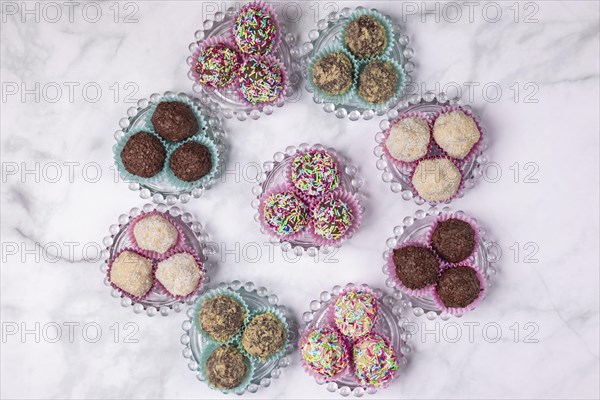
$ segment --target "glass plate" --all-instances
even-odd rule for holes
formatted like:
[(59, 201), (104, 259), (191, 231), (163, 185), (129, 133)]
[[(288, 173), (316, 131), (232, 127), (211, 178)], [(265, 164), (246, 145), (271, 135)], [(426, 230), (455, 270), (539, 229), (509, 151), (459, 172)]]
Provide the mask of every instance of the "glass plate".
[[(324, 19), (318, 21), (316, 30), (309, 31), (308, 37), (310, 41), (305, 43), (302, 48), (303, 54), (301, 58), (302, 76), (307, 80), (307, 69), (311, 58), (323, 48), (331, 44), (339, 43), (340, 36), (344, 23), (353, 12), (352, 8), (344, 8), (339, 12), (332, 12)], [(392, 100), (386, 109), (375, 110), (361, 107), (356, 99), (344, 104), (325, 103), (313, 95), (313, 101), (322, 105), (324, 111), (329, 113), (333, 112), (340, 119), (347, 117), (352, 121), (356, 121), (362, 118), (366, 120), (372, 119), (375, 115), (382, 116), (390, 109), (397, 105), (400, 100), (406, 93)], [(415, 65), (411, 60), (414, 55), (414, 50), (408, 46), (410, 40), (408, 36), (402, 32), (401, 27), (390, 17), (385, 15), (392, 23), (392, 29), (396, 39), (391, 52), (390, 57), (403, 67), (406, 74), (405, 91), (411, 88), (412, 78), (410, 74), (414, 71)], [(308, 92), (313, 93), (310, 87), (307, 83), (305, 87)]]
[[(419, 112), (429, 114), (433, 114), (442, 108), (448, 106), (459, 105), (471, 112), (482, 128), (483, 142), (479, 152), (473, 160), (467, 163), (463, 163), (460, 168), (463, 174), (464, 186), (454, 198), (460, 198), (470, 189), (474, 186), (477, 179), (482, 176), (483, 169), (488, 160), (484, 153), (487, 147), (488, 134), (481, 120), (469, 105), (463, 105), (458, 98), (448, 99), (445, 93), (435, 94), (427, 91), (423, 96), (413, 95), (406, 99), (401, 101), (397, 108), (390, 110), (387, 114), (388, 119), (380, 121), (380, 130), (375, 136), (376, 145), (374, 149), (374, 155), (379, 158), (375, 166), (382, 171), (382, 180), (390, 184), (392, 192), (401, 194), (404, 200), (413, 199), (418, 206), (427, 202), (412, 190), (411, 175), (403, 173), (394, 163), (390, 161), (383, 149), (385, 132), (393, 121), (401, 115), (410, 112)], [(437, 202), (429, 202), (431, 206)]]
[[(275, 107), (282, 107), (286, 101), (295, 100), (299, 91), (301, 76), (298, 58), (300, 53), (296, 46), (296, 36), (289, 32), (285, 25), (279, 22), (279, 27), (281, 31), (281, 41), (273, 55), (283, 62), (287, 71), (288, 83), (284, 101), (275, 105), (257, 106), (252, 106), (240, 100), (235, 89), (223, 90), (212, 90), (196, 83), (190, 71), (193, 61), (192, 56), (188, 56), (186, 60), (188, 67), (188, 78), (194, 82), (192, 88), (194, 92), (198, 94), (201, 100), (205, 102), (211, 101), (219, 105), (221, 114), (228, 119), (236, 116), (239, 121), (245, 120), (249, 117), (255, 120), (260, 118), (261, 114), (269, 115), (273, 113)], [(234, 7), (229, 7), (225, 13), (219, 12), (215, 13), (214, 20), (204, 20), (203, 28), (195, 32), (195, 41), (188, 46), (192, 55), (198, 47), (199, 42), (205, 39), (217, 36), (230, 36), (230, 26), (237, 12)]]
[[(237, 280), (230, 283), (219, 283), (218, 288), (229, 288), (237, 292), (245, 301), (251, 311), (261, 307), (277, 307), (287, 319), (288, 327), (288, 345), (285, 352), (280, 358), (265, 362), (257, 362), (251, 382), (245, 390), (251, 393), (255, 392), (261, 387), (269, 387), (272, 381), (280, 376), (281, 370), (290, 364), (289, 355), (293, 352), (298, 340), (298, 328), (295, 322), (288, 314), (285, 306), (278, 304), (279, 300), (276, 294), (269, 294), (266, 288), (257, 286), (252, 282), (243, 283)], [(202, 381), (201, 375), (198, 371), (198, 361), (207, 343), (199, 333), (198, 328), (194, 322), (194, 307), (190, 307), (187, 312), (188, 319), (183, 322), (182, 327), (185, 332), (181, 338), (181, 342), (185, 347), (183, 351), (184, 358), (189, 359), (188, 367), (195, 372), (198, 379)]]
[[(376, 330), (386, 336), (400, 355), (399, 360), (400, 367), (397, 378), (402, 379), (401, 375), (406, 367), (411, 348), (406, 344), (411, 335), (405, 328), (409, 321), (402, 314), (402, 307), (400, 303), (401, 293), (396, 291), (391, 295), (384, 292), (380, 289), (372, 289), (379, 301), (380, 309), (380, 317), (375, 327)], [(327, 310), (332, 301), (343, 291), (359, 287), (369, 287), (364, 284), (359, 286), (349, 282), (345, 287), (335, 286), (329, 291), (325, 291), (320, 294), (319, 299), (310, 301), (310, 311), (304, 312), (303, 317), (304, 325), (300, 328), (302, 333), (313, 328), (327, 325)], [(317, 384), (321, 385), (325, 384), (328, 391), (333, 392), (339, 391), (342, 396), (347, 396), (351, 393), (357, 397), (362, 396), (365, 392), (371, 394), (377, 393), (377, 389), (373, 387), (363, 388), (354, 380), (351, 373), (342, 378), (331, 382), (316, 378)]]
[[(213, 180), (209, 181), (206, 185), (189, 190), (185, 190), (174, 188), (165, 181), (161, 181), (150, 184), (141, 184), (137, 182), (129, 182), (129, 189), (133, 191), (139, 191), (139, 196), (143, 199), (147, 199), (152, 198), (152, 202), (159, 203), (165, 202), (169, 205), (173, 205), (179, 201), (186, 204), (192, 197), (197, 198), (201, 196), (204, 190), (208, 190), (215, 184), (222, 166), (221, 164)], [(157, 103), (164, 96), (170, 96), (175, 94), (169, 91), (162, 94), (154, 93), (147, 99), (140, 99), (137, 103), (137, 107), (132, 107), (127, 110), (127, 116), (121, 119), (119, 123), (121, 130), (116, 131), (114, 135), (115, 140), (119, 142), (130, 130), (144, 127), (146, 122), (146, 115), (149, 111), (151, 105)], [(176, 96), (186, 97), (195, 103), (201, 111), (207, 127), (205, 132), (208, 137), (214, 140), (226, 160), (226, 147), (223, 141), (225, 135), (220, 118), (216, 112), (216, 104), (209, 101), (202, 101), (191, 97), (184, 93), (180, 93)], [(114, 152), (116, 145), (112, 147)]]
[[(253, 193), (255, 197), (252, 201), (251, 205), (254, 209), (258, 210), (261, 194), (265, 193), (275, 186), (279, 184), (285, 183), (285, 172), (287, 167), (291, 161), (293, 156), (298, 150), (303, 151), (311, 148), (317, 150), (325, 150), (333, 155), (341, 163), (340, 187), (349, 192), (354, 194), (360, 203), (361, 194), (358, 191), (363, 184), (363, 180), (355, 176), (358, 168), (349, 164), (346, 158), (337, 153), (335, 149), (331, 148), (325, 148), (320, 144), (315, 144), (313, 147), (306, 143), (302, 143), (297, 147), (293, 146), (289, 146), (285, 149), (285, 153), (279, 152), (275, 153), (272, 161), (268, 161), (263, 164), (263, 172), (259, 178), (259, 184), (253, 188)], [(312, 241), (308, 232), (296, 239), (291, 241), (281, 241), (264, 231), (261, 225), (261, 232), (269, 236), (270, 242), (276, 244), (281, 243), (281, 248), (285, 251), (293, 251), (295, 255), (302, 255), (305, 250), (311, 256), (316, 256), (320, 250), (324, 254), (328, 254), (333, 250), (333, 246), (315, 246)], [(254, 218), (258, 223), (259, 215), (257, 211)]]
[[(424, 241), (431, 225), (439, 215), (453, 212), (448, 206), (441, 209), (432, 206), (428, 211), (418, 210), (413, 217), (405, 217), (402, 225), (396, 226), (393, 231), (395, 236), (387, 239), (386, 244), (387, 248), (383, 254), (383, 258), (387, 261), (388, 253), (402, 243), (410, 241)], [(476, 221), (479, 228), (480, 238), (476, 255), (473, 261), (473, 266), (480, 270), (485, 278), (487, 291), (491, 286), (491, 281), (497, 270), (494, 264), (499, 260), (500, 252), (498, 244), (486, 237), (487, 231)], [(400, 292), (401, 302), (403, 307), (412, 309), (412, 313), (416, 316), (425, 315), (427, 319), (434, 320), (438, 315), (443, 320), (449, 320), (450, 314), (441, 311), (430, 295), (423, 297), (415, 297)], [(392, 279), (388, 277), (386, 281), (386, 285), (397, 290)], [(387, 276), (388, 272), (384, 263), (383, 272)], [(463, 213), (461, 210), (456, 213)]]
[[(191, 214), (183, 211), (174, 205), (170, 207), (164, 204), (146, 204), (141, 208), (132, 208), (128, 214), (121, 214), (118, 219), (118, 223), (110, 226), (110, 236), (103, 237), (103, 245), (107, 247), (102, 252), (101, 272), (105, 275), (104, 284), (110, 288), (112, 297), (119, 299), (123, 307), (132, 307), (135, 313), (141, 313), (145, 310), (147, 316), (154, 316), (157, 312), (166, 317), (171, 311), (178, 312), (182, 311), (185, 304), (191, 305), (196, 297), (210, 281), (210, 273), (213, 265), (208, 261), (208, 256), (212, 254), (214, 250), (207, 245), (209, 238), (201, 223), (194, 220)], [(141, 301), (135, 301), (123, 295), (117, 290), (111, 287), (107, 274), (109, 262), (118, 252), (125, 248), (133, 246), (127, 234), (127, 228), (130, 221), (144, 212), (149, 212), (154, 210), (168, 214), (184, 234), (185, 246), (194, 250), (202, 263), (205, 273), (202, 284), (196, 291), (195, 295), (185, 302), (171, 298), (152, 288), (149, 296)]]

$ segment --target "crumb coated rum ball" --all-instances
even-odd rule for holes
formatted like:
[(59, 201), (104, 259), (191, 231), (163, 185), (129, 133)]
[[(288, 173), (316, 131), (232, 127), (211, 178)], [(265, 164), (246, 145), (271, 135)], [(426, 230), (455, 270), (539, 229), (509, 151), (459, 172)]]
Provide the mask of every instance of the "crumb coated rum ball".
[(403, 285), (410, 289), (418, 290), (433, 284), (436, 282), (439, 270), (439, 262), (431, 250), (425, 247), (410, 245), (393, 250), (392, 259), (396, 269), (396, 275)]
[(306, 366), (315, 373), (326, 379), (330, 379), (339, 374), (348, 368), (349, 361), (343, 339), (340, 333), (333, 329), (328, 327), (316, 328), (303, 337), (300, 346), (300, 350), (302, 358)]
[(358, 83), (358, 94), (365, 101), (371, 104), (380, 104), (384, 103), (392, 97), (395, 93), (398, 82), (400, 78), (394, 66), (390, 62), (379, 60), (371, 62), (365, 66), (359, 76)]
[(201, 267), (193, 256), (186, 252), (180, 252), (172, 255), (158, 263), (155, 274), (158, 281), (169, 293), (175, 296), (189, 296), (198, 286), (202, 277), (202, 271)]
[(345, 94), (351, 89), (354, 77), (354, 70), (352, 62), (347, 55), (340, 51), (336, 51), (327, 54), (317, 60), (312, 69), (312, 81), (315, 86), (327, 94), (332, 96)]
[(131, 251), (125, 250), (118, 255), (111, 264), (109, 276), (110, 282), (117, 287), (127, 293), (135, 297), (141, 297), (145, 295), (149, 292), (153, 285), (152, 262), (151, 260), (136, 253)]
[(460, 186), (462, 179), (461, 173), (457, 166), (451, 161), (445, 158), (432, 158), (430, 159), (425, 159), (419, 162), (412, 176), (412, 184), (418, 193), (424, 200), (432, 202), (443, 202), (453, 197), (457, 192)]
[(196, 116), (190, 107), (186, 104), (176, 101), (162, 101), (157, 106), (151, 118), (151, 122), (157, 134), (166, 140), (177, 142), (182, 141), (192, 136), (198, 132), (199, 128), (198, 122)]
[(133, 227), (133, 233), (137, 246), (143, 250), (161, 253), (165, 253), (177, 244), (179, 237), (179, 232), (171, 221), (158, 213), (152, 213), (135, 220)]
[(291, 180), (293, 184), (299, 191), (308, 196), (317, 196), (331, 191), (338, 187), (340, 182), (338, 167), (337, 163), (333, 156), (324, 151), (308, 151), (295, 156), (291, 164)]
[(279, 99), (282, 95), (284, 90), (284, 75), (281, 67), (277, 60), (272, 57), (251, 56), (240, 66), (239, 77), (240, 93), (246, 101), (252, 104), (267, 104), (272, 103)]
[(267, 54), (272, 50), (276, 42), (278, 33), (275, 19), (267, 8), (260, 5), (251, 3), (242, 7), (240, 11), (236, 16), (233, 23), (233, 34), (235, 42), (242, 53), (249, 54)]
[(437, 144), (450, 156), (454, 158), (461, 159), (465, 158), (469, 153), (473, 147), (479, 140), (481, 136), (480, 132), (473, 118), (461, 111), (452, 111), (450, 112), (441, 114), (434, 122), (433, 133), (433, 137)]
[(341, 294), (332, 306), (335, 324), (342, 334), (352, 339), (356, 339), (367, 334), (373, 329), (375, 322), (378, 309), (377, 300), (371, 292), (360, 289), (354, 289)]
[(228, 340), (234, 336), (242, 329), (246, 316), (246, 312), (243, 306), (235, 299), (229, 296), (223, 295), (219, 295), (205, 301), (200, 310), (199, 318), (200, 328), (216, 341), (223, 342)]
[(473, 227), (468, 223), (459, 219), (448, 219), (437, 224), (431, 239), (431, 244), (433, 248), (443, 260), (453, 263), (457, 263), (465, 260), (472, 254), (476, 245), (475, 238), (476, 236)]
[(238, 51), (223, 43), (217, 43), (200, 50), (196, 61), (195, 70), (198, 75), (198, 83), (217, 88), (229, 86), (234, 80), (242, 60), (242, 58)]
[(138, 132), (131, 136), (127, 141), (120, 154), (121, 160), (125, 169), (131, 174), (145, 178), (150, 178), (162, 171), (165, 161), (166, 151), (163, 145), (159, 139), (150, 133), (146, 132)]
[(389, 135), (385, 143), (387, 150), (394, 159), (404, 162), (413, 162), (427, 155), (431, 137), (429, 125), (426, 120), (416, 117), (407, 117), (396, 122), (390, 129)]
[(354, 56), (358, 58), (368, 58), (377, 56), (383, 54), (387, 45), (387, 38), (385, 29), (382, 23), (374, 17), (363, 15), (350, 22), (346, 28), (344, 39), (347, 47)]
[(169, 164), (171, 170), (176, 177), (181, 180), (187, 182), (193, 182), (207, 175), (212, 170), (213, 162), (210, 150), (203, 144), (194, 141), (190, 141), (183, 144), (172, 153)]
[(354, 344), (353, 351), (353, 357), (355, 368), (355, 375), (362, 387), (382, 387), (393, 380), (399, 367), (396, 354), (393, 349), (385, 339), (378, 334), (373, 333), (359, 340)]
[(468, 266), (458, 266), (445, 269), (440, 276), (436, 288), (437, 295), (444, 305), (449, 308), (463, 308), (469, 306), (479, 297), (480, 293), (483, 289), (477, 274), (474, 269)]
[(233, 389), (241, 385), (249, 371), (248, 370), (247, 362), (244, 356), (235, 346), (229, 345), (221, 345), (215, 349), (211, 355), (207, 359), (205, 367), (208, 382), (216, 388), (228, 390)]
[(245, 351), (252, 356), (259, 358), (261, 360), (265, 360), (282, 349), (285, 343), (286, 337), (285, 325), (272, 313), (265, 313), (254, 316), (246, 327), (242, 335), (241, 343)]
[(356, 217), (352, 208), (343, 200), (335, 196), (327, 195), (318, 200), (312, 209), (311, 214), (314, 233), (318, 236), (326, 240), (333, 241), (341, 239), (344, 237), (352, 225)]
[(291, 192), (282, 192), (280, 193), (272, 193), (265, 198), (263, 204), (263, 215), (266, 223), (277, 236), (284, 237), (298, 233), (308, 226), (308, 208), (300, 198)]

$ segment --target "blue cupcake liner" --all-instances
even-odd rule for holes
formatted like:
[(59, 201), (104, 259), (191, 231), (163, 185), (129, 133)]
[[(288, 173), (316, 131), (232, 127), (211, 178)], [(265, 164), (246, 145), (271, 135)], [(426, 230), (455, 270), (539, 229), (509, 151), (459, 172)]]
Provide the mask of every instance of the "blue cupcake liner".
[[(153, 130), (151, 126), (143, 126), (131, 130), (126, 133), (123, 138), (120, 139), (114, 147), (114, 161), (120, 176), (124, 180), (130, 182), (135, 182), (144, 185), (156, 183), (164, 179), (165, 172), (168, 160), (169, 148), (168, 144)], [(128, 141), (131, 137), (140, 132), (147, 132), (153, 135), (162, 143), (165, 148), (166, 154), (165, 162), (161, 171), (152, 177), (146, 178), (135, 175), (126, 170), (121, 158), (121, 152)]]
[[(403, 68), (395, 61), (389, 57), (377, 57), (359, 62), (359, 72), (356, 78), (356, 98), (360, 105), (362, 107), (375, 110), (385, 109), (395, 100), (401, 96), (406, 82), (406, 74)], [(375, 61), (383, 61), (391, 64), (397, 72), (398, 78), (396, 87), (393, 94), (389, 99), (382, 103), (371, 103), (362, 98), (359, 93), (359, 78), (361, 73), (368, 64)]]
[(251, 360), (256, 363), (266, 363), (273, 360), (278, 359), (285, 355), (287, 347), (289, 343), (289, 324), (284, 314), (276, 307), (260, 307), (252, 312), (248, 321), (248, 325), (254, 317), (264, 314), (273, 314), (283, 325), (285, 333), (285, 339), (280, 350), (274, 353), (265, 359), (262, 359), (256, 356), (249, 354), (244, 348), (243, 343), (240, 337), (239, 348), (242, 353)]
[[(241, 353), (244, 357), (247, 368), (247, 372), (242, 382), (236, 387), (230, 389), (226, 389), (214, 386), (208, 379), (208, 376), (206, 370), (206, 363), (214, 351), (221, 346), (232, 345), (228, 344), (210, 343), (204, 350), (198, 360), (198, 371), (202, 380), (206, 382), (211, 389), (220, 391), (225, 394), (232, 393), (239, 394), (243, 394), (246, 388), (250, 385), (254, 372), (254, 364), (242, 351)], [(232, 346), (237, 348), (234, 344)]]
[[(216, 289), (210, 290), (198, 297), (194, 305), (194, 321), (202, 338), (212, 344), (231, 344), (236, 345), (238, 343), (244, 328), (249, 320), (250, 312), (246, 303), (238, 293), (232, 290), (225, 288), (218, 288)], [(227, 340), (223, 341), (219, 341), (213, 338), (207, 333), (202, 330), (199, 318), (199, 314), (204, 302), (218, 296), (226, 296), (231, 298), (238, 302), (243, 307), (245, 314), (244, 322), (238, 333)], [(203, 354), (207, 353), (205, 350)]]
[[(354, 97), (356, 94), (356, 81), (358, 74), (358, 62), (354, 56), (349, 51), (339, 44), (330, 44), (322, 49), (311, 58), (308, 68), (308, 72), (307, 81), (317, 99), (329, 103), (340, 104), (344, 104)], [(338, 95), (331, 95), (323, 91), (313, 83), (313, 67), (318, 60), (327, 55), (335, 52), (340, 52), (346, 55), (351, 61), (353, 68), (353, 83), (346, 93)]]
[(383, 26), (386, 33), (386, 46), (383, 52), (377, 56), (365, 58), (354, 57), (360, 61), (368, 61), (378, 57), (387, 56), (389, 55), (392, 49), (395, 38), (395, 34), (393, 33), (392, 24), (388, 17), (373, 9), (367, 9), (359, 7), (348, 17), (343, 26), (340, 36), (340, 40), (343, 46), (351, 53), (345, 41), (345, 37), (347, 28), (350, 23), (362, 16), (368, 16), (377, 19)]
[[(179, 102), (185, 104), (190, 107), (190, 108), (196, 117), (198, 123), (199, 129), (197, 133), (186, 139), (186, 140), (205, 135), (207, 126), (203, 116), (201, 108), (189, 97), (187, 95), (171, 93), (165, 93), (156, 103), (152, 102), (149, 106), (145, 116), (145, 125), (150, 128), (154, 129), (151, 119), (159, 103), (167, 101), (170, 102)], [(174, 144), (184, 143), (182, 142), (174, 142), (163, 139), (170, 146)]]

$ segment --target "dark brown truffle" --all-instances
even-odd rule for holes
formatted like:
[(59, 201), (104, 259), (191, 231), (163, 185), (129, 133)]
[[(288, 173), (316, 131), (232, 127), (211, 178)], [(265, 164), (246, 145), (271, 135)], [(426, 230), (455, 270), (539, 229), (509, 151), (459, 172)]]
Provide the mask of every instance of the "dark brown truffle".
[(432, 236), (432, 247), (439, 255), (443, 260), (454, 263), (460, 262), (468, 258), (472, 253), (475, 247), (475, 233), (471, 225), (464, 221), (457, 219), (449, 219), (445, 221), (439, 222)]
[(271, 313), (265, 313), (254, 317), (246, 327), (242, 336), (242, 345), (245, 351), (249, 354), (257, 357), (263, 361), (280, 350), (284, 344), (286, 335), (284, 324)]
[(205, 301), (200, 311), (199, 320), (201, 329), (214, 339), (218, 341), (226, 341), (238, 333), (244, 324), (245, 314), (245, 309), (234, 299), (225, 295), (220, 295)]
[(368, 16), (362, 16), (348, 23), (344, 39), (347, 46), (353, 55), (358, 58), (365, 58), (374, 57), (383, 54), (387, 44), (387, 38), (385, 29), (382, 23), (375, 18)]
[(242, 383), (248, 372), (248, 368), (244, 356), (236, 347), (229, 345), (222, 345), (214, 350), (207, 360), (205, 369), (209, 383), (218, 388), (227, 389), (232, 389), (237, 387)]
[(192, 182), (197, 180), (208, 174), (212, 168), (212, 161), (209, 149), (205, 146), (197, 142), (191, 141), (182, 145), (173, 152), (170, 159), (170, 167), (174, 175), (181, 180), (188, 182)]
[(427, 248), (415, 246), (408, 246), (394, 250), (392, 259), (396, 268), (396, 274), (403, 285), (410, 289), (421, 289), (436, 282), (439, 269), (439, 263), (432, 251)]
[(159, 139), (153, 135), (147, 132), (138, 132), (130, 137), (123, 148), (120, 155), (123, 164), (126, 170), (132, 174), (145, 178), (153, 177), (161, 171), (164, 165), (166, 156), (166, 151), (163, 145)]
[(321, 58), (314, 64), (312, 72), (313, 76), (312, 78), (314, 85), (329, 95), (338, 95), (346, 93), (351, 88), (353, 81), (353, 66), (349, 57), (342, 52), (338, 51), (327, 54)]
[(472, 268), (465, 266), (459, 266), (446, 269), (439, 277), (436, 289), (437, 294), (446, 307), (462, 308), (467, 306), (477, 299), (482, 289), (477, 274)]
[(394, 95), (397, 85), (399, 77), (395, 69), (391, 63), (384, 61), (373, 61), (366, 66), (360, 74), (358, 84), (358, 94), (366, 101), (373, 104), (383, 103), (389, 99)]
[(189, 106), (183, 103), (173, 101), (171, 102), (165, 101), (158, 104), (151, 118), (151, 121), (156, 132), (162, 137), (167, 140), (178, 142), (186, 139), (197, 133), (199, 129), (198, 122), (195, 115)]

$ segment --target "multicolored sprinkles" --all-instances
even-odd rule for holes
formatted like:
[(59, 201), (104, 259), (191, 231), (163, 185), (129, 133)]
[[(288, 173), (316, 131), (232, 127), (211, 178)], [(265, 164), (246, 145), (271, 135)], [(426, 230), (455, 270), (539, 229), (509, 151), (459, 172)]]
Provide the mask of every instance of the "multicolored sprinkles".
[(241, 55), (234, 49), (223, 43), (218, 43), (201, 50), (196, 61), (195, 71), (198, 73), (198, 83), (213, 87), (225, 87), (232, 83), (237, 73), (242, 61)]
[(295, 194), (286, 192), (270, 194), (265, 200), (263, 204), (263, 211), (266, 223), (273, 228), (273, 232), (282, 237), (294, 234), (304, 229), (308, 224), (308, 207)]
[(351, 226), (354, 219), (354, 215), (353, 211), (346, 202), (332, 195), (327, 195), (318, 201), (312, 210), (311, 215), (315, 234), (327, 240), (337, 240), (342, 238)]
[(249, 4), (241, 8), (234, 21), (233, 30), (233, 35), (236, 43), (241, 52), (247, 54), (266, 54), (271, 51), (275, 43), (278, 34), (276, 24), (272, 15), (263, 7), (257, 4)]
[(328, 152), (312, 150), (295, 156), (291, 164), (291, 180), (295, 187), (308, 196), (317, 196), (333, 190), (339, 186), (339, 179), (338, 166), (336, 160)]
[(271, 57), (266, 56), (252, 56), (245, 60), (241, 66), (239, 72), (239, 79), (240, 91), (245, 100), (252, 104), (267, 103), (275, 102), (280, 96), (284, 89), (284, 77), (282, 69), (277, 60)]
[(372, 334), (356, 342), (353, 349), (354, 371), (356, 377), (362, 386), (382, 387), (392, 380), (393, 380), (398, 369), (398, 364), (396, 355), (392, 347), (379, 334)]
[(356, 339), (369, 333), (373, 329), (377, 312), (377, 300), (370, 292), (359, 289), (355, 289), (342, 294), (338, 297), (334, 305), (334, 320), (337, 327), (341, 333), (353, 339)]
[(307, 366), (320, 375), (326, 378), (331, 378), (345, 370), (348, 366), (348, 356), (341, 335), (333, 329), (328, 327), (323, 327), (315, 329), (307, 335), (305, 337), (300, 346), (301, 354)]

